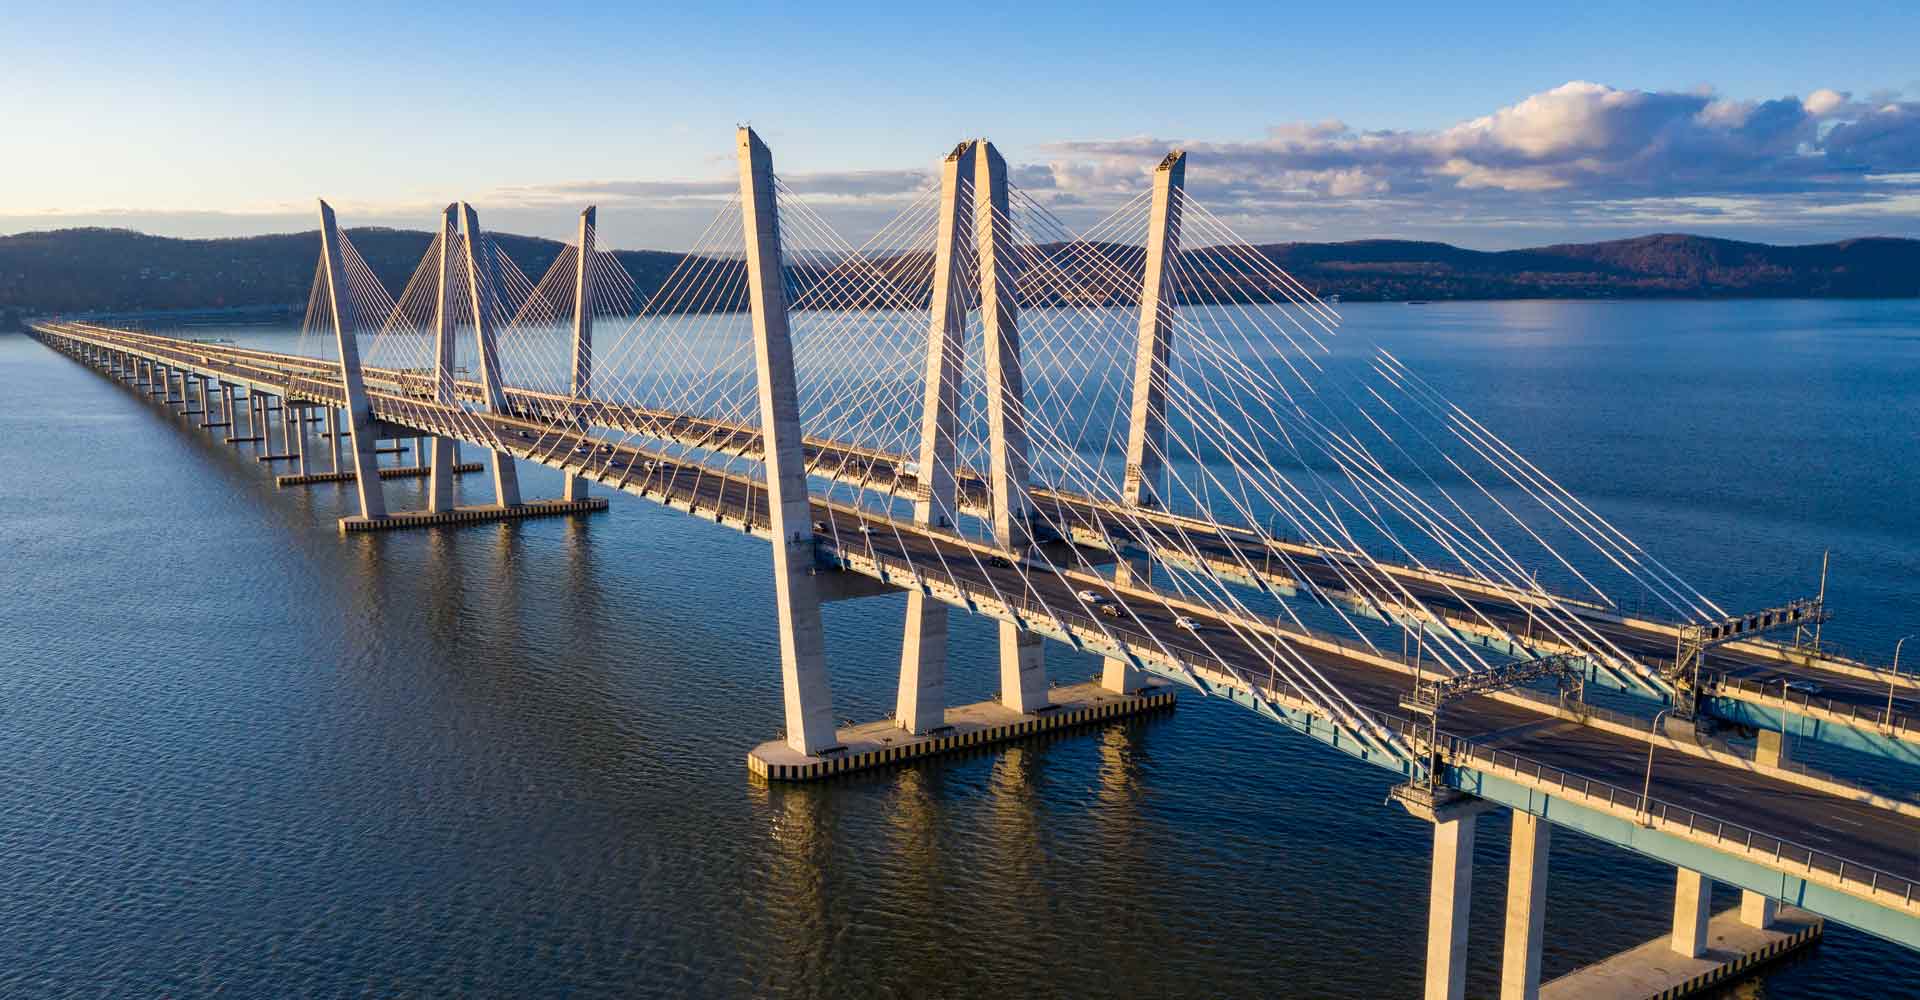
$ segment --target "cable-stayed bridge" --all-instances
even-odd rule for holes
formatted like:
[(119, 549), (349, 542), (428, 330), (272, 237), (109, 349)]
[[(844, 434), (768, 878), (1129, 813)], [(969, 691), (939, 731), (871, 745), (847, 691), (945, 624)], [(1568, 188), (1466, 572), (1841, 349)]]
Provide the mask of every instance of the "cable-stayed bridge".
[[(604, 509), (595, 485), (658, 502), (772, 543), (787, 725), (781, 745), (755, 751), (756, 769), (777, 779), (839, 770), (950, 740), (945, 634), (954, 608), (999, 622), (1000, 707), (1020, 727), (1060, 715), (1044, 652), (1047, 639), (1105, 658), (1099, 688), (1125, 704), (1173, 683), (1218, 696), (1403, 777), (1395, 798), (1436, 825), (1428, 993), (1460, 995), (1475, 816), (1494, 805), (1511, 809), (1516, 838), (1506, 954), (1510, 996), (1536, 995), (1547, 831), (1565, 825), (1676, 866), (1675, 949), (1702, 953), (1712, 879), (1741, 887), (1748, 922), (1766, 925), (1777, 901), (1920, 947), (1920, 806), (1796, 765), (1783, 731), (1914, 764), (1916, 682), (1821, 649), (1824, 599), (1791, 595), (1759, 612), (1717, 604), (1389, 352), (1341, 340), (1337, 315), (1184, 190), (1185, 156), (1170, 153), (1137, 199), (1078, 234), (1012, 181), (990, 142), (963, 142), (941, 163), (936, 182), (870, 238), (855, 246), (779, 178), (765, 145), (742, 129), (739, 190), (663, 284), (645, 290), (597, 244), (594, 210), (582, 212), (578, 236), (536, 279), (499, 250), (469, 205), (449, 206), (417, 268), (397, 293), (376, 276), (323, 202), (316, 275), (298, 348), (279, 352), (57, 320), (35, 324), (39, 339), (130, 381), (295, 470), (281, 482), (351, 481), (360, 507), (343, 530), (380, 530)], [(821, 602), (906, 592), (898, 704), (883, 749), (835, 726)], [(461, 445), (488, 452), (493, 504), (455, 505)], [(525, 461), (565, 472), (562, 498), (527, 501), (514, 469)], [(428, 478), (424, 511), (390, 511), (382, 481), (398, 474)], [(412, 466), (379, 463), (415, 440)]]

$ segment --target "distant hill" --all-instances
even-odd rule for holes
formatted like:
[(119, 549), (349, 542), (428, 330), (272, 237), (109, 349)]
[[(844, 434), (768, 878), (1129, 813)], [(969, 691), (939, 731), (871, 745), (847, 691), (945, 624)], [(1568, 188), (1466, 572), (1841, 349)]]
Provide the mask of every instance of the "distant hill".
[(1346, 300), (1564, 298), (1609, 297), (1920, 297), (1920, 240), (1868, 238), (1805, 246), (1777, 246), (1677, 234), (1659, 234), (1621, 240), (1494, 252), (1471, 251), (1439, 243), (1375, 240), (1328, 244), (1278, 244), (1260, 248), (1271, 259), (1321, 294), (1338, 293)]
[[(1347, 301), (1425, 299), (1721, 297), (1920, 297), (1920, 240), (1870, 238), (1807, 246), (1776, 246), (1664, 233), (1630, 239), (1496, 252), (1472, 251), (1441, 243), (1386, 240), (1264, 245), (1258, 251), (1322, 296), (1337, 294)], [(0, 236), (0, 320), (25, 314), (251, 308), (304, 306), (314, 273), (318, 239), (316, 232), (211, 240), (173, 239), (114, 229), (85, 228)], [(349, 230), (355, 246), (392, 290), (402, 285), (430, 241), (426, 232), (376, 228)], [(1208, 299), (1225, 302), (1267, 289), (1267, 283), (1202, 252), (1191, 258), (1197, 286)], [(620, 251), (617, 256), (643, 294), (659, 287), (683, 255), (660, 251)], [(556, 241), (497, 233), (501, 245), (521, 268), (537, 278), (562, 249)], [(1088, 268), (1088, 287), (1072, 294), (1085, 302), (1110, 293), (1115, 275), (1094, 281)]]

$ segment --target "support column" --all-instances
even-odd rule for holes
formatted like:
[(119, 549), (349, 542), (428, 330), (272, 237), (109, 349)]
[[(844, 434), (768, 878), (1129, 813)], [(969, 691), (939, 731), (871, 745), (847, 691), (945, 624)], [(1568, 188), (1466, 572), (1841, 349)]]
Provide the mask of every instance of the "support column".
[(814, 550), (785, 287), (771, 153), (749, 127), (737, 132), (743, 223), (757, 374), (757, 384), (779, 621), (787, 744), (796, 751), (810, 756), (832, 746), (836, 736), (826, 664), (819, 598), (812, 570)]
[(234, 387), (232, 383), (222, 382), (221, 389), (221, 396), (222, 418), (229, 426), (225, 436), (231, 438), (239, 435), (239, 423), (235, 412), (236, 402)]
[[(371, 520), (386, 517), (385, 499), (378, 473), (374, 422), (362, 375), (356, 335), (356, 323), (351, 296), (342, 293), (346, 276), (335, 212), (321, 200), (322, 266), (334, 324), (352, 444), (356, 490), (362, 517)], [(283, 408), (283, 424), (289, 415)]]
[[(968, 216), (974, 200), (960, 198), (960, 183), (974, 168), (976, 142), (958, 145), (942, 165), (942, 202), (933, 275), (930, 328), (925, 366), (924, 401), (914, 512), (917, 523), (942, 527), (955, 526), (958, 517), (954, 410), (963, 368), (965, 344), (965, 303), (954, 279), (955, 261), (963, 260)], [(945, 682), (948, 628), (948, 607), (917, 588), (909, 591), (895, 717), (898, 727), (920, 735), (945, 724)]]
[(307, 425), (305, 408), (294, 406), (290, 403), (282, 404), (293, 408), (288, 412), (283, 412), (283, 418), (291, 416), (291, 419), (285, 421), (285, 425), (292, 428), (292, 453), (297, 457), (297, 474), (304, 476), (311, 472), (307, 447)]
[(1699, 958), (1705, 950), (1707, 929), (1710, 918), (1711, 882), (1698, 872), (1680, 867), (1677, 871), (1676, 889), (1673, 912), (1672, 948), (1679, 955), (1689, 958)]
[[(494, 290), (497, 285), (496, 262), (492, 254), (486, 253), (476, 213), (470, 204), (462, 202), (459, 207), (465, 237), (464, 248), (467, 269), (470, 312), (476, 333), (482, 394), (489, 413), (499, 414), (507, 411), (494, 322)], [(513, 456), (503, 448), (493, 450), (493, 471), (495, 503), (504, 507), (520, 506), (521, 500)]]
[(1435, 823), (1431, 874), (1425, 992), (1426, 1000), (1464, 1000), (1464, 992), (1474, 849), (1477, 817), (1477, 813)]
[(196, 388), (201, 419), (200, 423), (207, 423), (212, 421), (212, 411), (209, 405), (208, 384), (209, 379), (202, 377), (197, 380)]
[(281, 428), (281, 444), (280, 455), (293, 455), (297, 453), (296, 437), (299, 414), (289, 397), (282, 395), (279, 400)]
[[(576, 400), (591, 396), (592, 354), (592, 321), (593, 276), (592, 267), (595, 251), (595, 231), (596, 207), (590, 206), (581, 212), (575, 277), (571, 391)], [(570, 475), (565, 482), (563, 499), (569, 501), (586, 499), (588, 495), (588, 479)], [(575, 425), (584, 431), (586, 427), (586, 406), (575, 404)]]
[[(1122, 501), (1129, 507), (1165, 507), (1166, 392), (1169, 375), (1175, 305), (1169, 282), (1169, 265), (1178, 252), (1185, 153), (1173, 150), (1155, 170), (1143, 276)], [(1104, 660), (1102, 686), (1109, 690), (1129, 694), (1145, 683), (1144, 673), (1123, 657)], [(1115, 582), (1123, 586), (1132, 582), (1134, 563), (1123, 555), (1115, 563)]]
[(330, 405), (325, 408), (325, 431), (329, 454), (329, 472), (336, 474), (340, 473), (340, 429), (339, 412), (336, 407)]
[(1789, 736), (1781, 730), (1762, 729), (1757, 732), (1755, 759), (1757, 763), (1777, 768), (1785, 766), (1791, 759)]
[(1540, 988), (1540, 973), (1551, 826), (1534, 815), (1517, 810), (1512, 813), (1512, 831), (1509, 865), (1504, 949), (1501, 978), (1501, 1000), (1537, 1000)]
[(1741, 921), (1748, 926), (1759, 929), (1766, 929), (1774, 923), (1778, 915), (1778, 902), (1770, 897), (1750, 890), (1742, 890)]
[[(450, 410), (458, 406), (454, 384), (454, 371), (456, 364), (456, 345), (453, 328), (453, 304), (449, 302), (453, 242), (458, 238), (457, 207), (450, 203), (443, 211), (437, 267), (434, 366), (434, 400), (437, 406)], [(433, 439), (426, 510), (433, 514), (452, 510), (452, 496), (457, 460), (454, 455), (452, 441), (441, 435)]]
[[(989, 141), (977, 144), (974, 187), (976, 206), (984, 199), (985, 207), (976, 209), (976, 244), (980, 283), (980, 306), (988, 407), (993, 530), (996, 539), (1016, 563), (1023, 560), (1030, 541), (1029, 470), (1017, 305), (1013, 298), (1012, 274), (1004, 269), (1009, 212), (1005, 161)], [(1025, 715), (1048, 705), (1043, 638), (1008, 622), (999, 622), (1000, 698), (1005, 707)]]

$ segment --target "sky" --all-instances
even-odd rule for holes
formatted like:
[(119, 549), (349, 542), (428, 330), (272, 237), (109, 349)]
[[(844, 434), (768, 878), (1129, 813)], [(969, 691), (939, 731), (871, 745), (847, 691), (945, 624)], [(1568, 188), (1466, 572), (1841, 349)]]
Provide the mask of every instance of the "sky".
[(196, 238), (312, 229), (315, 197), (329, 198), (346, 224), (429, 228), (439, 205), (468, 199), (493, 229), (566, 239), (583, 204), (597, 203), (603, 247), (681, 249), (691, 245), (731, 192), (734, 125), (750, 122), (773, 149), (782, 179), (850, 237), (872, 231), (907, 205), (957, 140), (986, 136), (1008, 157), (1015, 182), (1074, 226), (1088, 225), (1140, 192), (1168, 148), (1188, 150), (1188, 192), (1249, 240), (1437, 239), (1481, 250), (1678, 231), (1774, 242), (1813, 242), (1867, 235), (1920, 235), (1920, 3), (1291, 4), (649, 4), (618, 12), (569, 5), (407, 4), (101, 5), (0, 0), (0, 233), (97, 224)]

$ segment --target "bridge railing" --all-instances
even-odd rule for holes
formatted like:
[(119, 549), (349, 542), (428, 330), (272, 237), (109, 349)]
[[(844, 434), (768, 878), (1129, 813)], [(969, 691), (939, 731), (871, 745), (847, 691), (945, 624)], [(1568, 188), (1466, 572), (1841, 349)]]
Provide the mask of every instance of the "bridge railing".
[[(1787, 839), (1765, 833), (1617, 785), (1571, 773), (1509, 751), (1485, 747), (1464, 738), (1440, 734), (1441, 755), (1454, 767), (1469, 767), (1518, 779), (1564, 796), (1603, 802), (1610, 808), (1634, 813), (1645, 827), (1683, 828), (1687, 835), (1707, 840), (1717, 847), (1767, 862), (1779, 871), (1801, 870), (1810, 875), (1823, 875), (1852, 892), (1878, 902), (1889, 902), (1911, 909), (1920, 890), (1920, 882), (1869, 866)], [(1426, 736), (1410, 726), (1407, 736), (1424, 740)]]
[(1911, 718), (1884, 710), (1876, 710), (1849, 703), (1842, 703), (1793, 690), (1781, 684), (1722, 675), (1715, 680), (1714, 687), (1730, 689), (1777, 700), (1786, 705), (1811, 710), (1815, 709), (1846, 719), (1857, 728), (1876, 729), (1894, 738), (1905, 740), (1920, 739), (1920, 729)]

